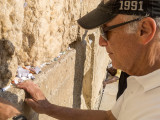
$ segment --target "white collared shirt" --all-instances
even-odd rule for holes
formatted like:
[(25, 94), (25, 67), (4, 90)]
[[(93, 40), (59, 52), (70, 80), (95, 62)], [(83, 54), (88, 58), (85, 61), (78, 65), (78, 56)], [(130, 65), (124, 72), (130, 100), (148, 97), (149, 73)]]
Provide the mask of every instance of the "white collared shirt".
[(160, 120), (160, 69), (144, 76), (136, 77), (138, 76), (132, 76), (127, 79), (127, 88), (124, 92), (120, 97), (114, 106), (111, 111), (112, 111), (113, 115), (118, 119), (116, 120)]

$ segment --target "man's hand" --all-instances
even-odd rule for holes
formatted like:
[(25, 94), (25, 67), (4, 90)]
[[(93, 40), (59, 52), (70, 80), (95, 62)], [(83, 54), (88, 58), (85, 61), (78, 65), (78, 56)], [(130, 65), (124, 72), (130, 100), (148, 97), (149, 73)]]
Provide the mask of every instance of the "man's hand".
[(21, 114), (12, 104), (5, 100), (1, 98), (0, 99), (0, 120), (6, 120), (10, 118), (18, 115)]
[(31, 98), (26, 98), (25, 101), (28, 105), (38, 113), (45, 113), (48, 106), (50, 106), (50, 103), (49, 102), (44, 95), (37, 85), (30, 81), (27, 81), (20, 83), (16, 86), (19, 88), (23, 89), (28, 93), (30, 94)]
[(33, 108), (36, 112), (46, 114), (57, 119), (64, 120), (116, 120), (112, 114), (113, 113), (99, 110), (86, 110), (76, 109), (65, 107), (59, 106), (52, 104), (50, 104), (41, 91), (38, 86), (34, 84), (34, 83), (30, 81), (25, 81), (27, 82), (20, 83), (16, 86), (19, 88), (21, 88), (23, 89), (30, 94), (31, 98), (29, 98), (25, 99), (26, 103)]

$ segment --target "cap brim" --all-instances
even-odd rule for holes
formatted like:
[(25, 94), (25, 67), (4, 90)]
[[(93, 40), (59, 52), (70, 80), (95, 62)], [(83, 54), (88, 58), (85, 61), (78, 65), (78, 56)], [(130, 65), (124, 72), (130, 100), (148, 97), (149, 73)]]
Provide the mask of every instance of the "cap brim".
[(97, 8), (95, 9), (81, 18), (77, 20), (78, 23), (82, 28), (87, 29), (92, 29), (98, 27), (103, 24), (109, 21), (115, 17), (116, 16), (115, 14), (111, 14), (111, 12), (109, 13), (108, 11), (108, 13), (105, 11), (100, 10), (100, 9)]

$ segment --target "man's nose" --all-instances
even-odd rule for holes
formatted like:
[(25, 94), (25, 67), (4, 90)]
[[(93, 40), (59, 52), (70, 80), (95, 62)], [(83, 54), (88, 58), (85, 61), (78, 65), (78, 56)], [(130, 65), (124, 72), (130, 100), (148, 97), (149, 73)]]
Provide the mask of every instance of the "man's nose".
[(100, 35), (99, 41), (99, 45), (102, 47), (108, 46), (108, 42)]

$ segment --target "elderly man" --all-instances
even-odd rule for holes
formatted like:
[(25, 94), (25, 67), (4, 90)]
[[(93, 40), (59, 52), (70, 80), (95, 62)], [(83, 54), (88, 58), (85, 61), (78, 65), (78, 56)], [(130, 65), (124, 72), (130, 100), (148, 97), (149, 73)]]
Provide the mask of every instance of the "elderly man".
[(49, 102), (37, 86), (31, 82), (20, 83), (17, 87), (21, 88), (27, 91), (33, 97), (25, 100), (27, 104), (33, 108), (36, 112), (48, 115), (61, 120), (123, 120), (160, 120), (160, 58), (160, 37), (159, 33), (160, 23), (160, 0), (103, 0), (98, 6), (98, 7), (83, 17), (78, 20), (78, 24), (85, 29), (91, 29), (99, 27), (101, 34), (99, 41), (100, 46), (105, 47), (107, 52), (109, 56), (112, 60), (113, 67), (121, 70), (131, 75), (133, 75), (127, 79), (128, 86), (124, 93), (120, 97), (111, 111), (84, 110), (68, 108), (54, 105)]

